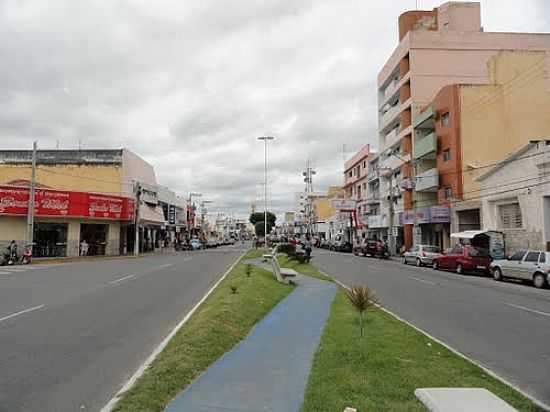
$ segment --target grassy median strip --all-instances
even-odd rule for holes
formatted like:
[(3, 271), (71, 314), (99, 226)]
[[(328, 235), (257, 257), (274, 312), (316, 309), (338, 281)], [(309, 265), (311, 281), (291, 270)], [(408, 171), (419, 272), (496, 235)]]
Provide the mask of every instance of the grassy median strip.
[(505, 400), (520, 411), (544, 411), (516, 391), (487, 374), (481, 369), (450, 351), (409, 326), (380, 309), (369, 311), (366, 316), (364, 338), (359, 337), (358, 315), (349, 303), (343, 291), (339, 290), (334, 299), (329, 317), (318, 348), (310, 375), (302, 412), (343, 411), (348, 405), (360, 411), (426, 411), (421, 403), (415, 399), (414, 389), (425, 387), (483, 387)]
[[(293, 287), (276, 282), (271, 273), (241, 262), (235, 267), (198, 309), (131, 389), (123, 394), (114, 411), (145, 412), (162, 411), (169, 402), (221, 356), (232, 348), (247, 335), (251, 328), (269, 312), (275, 305), (292, 291)], [(250, 257), (258, 252), (252, 251), (245, 257)], [(251, 272), (247, 275), (247, 265)]]
[(278, 260), (281, 267), (293, 269), (299, 273), (316, 278), (322, 280), (328, 281), (332, 281), (332, 279), (318, 271), (315, 267), (310, 264), (304, 263), (299, 263), (298, 261), (290, 259), (287, 255), (282, 254), (278, 256)]

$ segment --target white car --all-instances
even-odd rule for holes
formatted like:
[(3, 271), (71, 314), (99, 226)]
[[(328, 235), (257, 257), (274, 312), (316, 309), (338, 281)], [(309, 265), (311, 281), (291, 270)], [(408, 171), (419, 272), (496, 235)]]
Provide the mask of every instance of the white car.
[(515, 253), (507, 259), (501, 259), (491, 262), (490, 269), (494, 279), (499, 281), (508, 278), (512, 278), (532, 281), (535, 287), (540, 288), (546, 287), (550, 282), (550, 252), (535, 250), (523, 250)]
[(418, 245), (414, 246), (403, 254), (403, 264), (413, 263), (420, 267), (426, 265), (431, 265), (434, 258), (441, 255), (440, 249), (436, 246), (426, 245)]

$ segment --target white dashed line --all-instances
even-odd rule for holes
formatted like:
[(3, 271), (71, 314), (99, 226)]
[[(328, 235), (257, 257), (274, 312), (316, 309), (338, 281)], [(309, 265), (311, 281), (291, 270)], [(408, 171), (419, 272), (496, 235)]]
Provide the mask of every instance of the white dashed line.
[(538, 314), (544, 316), (550, 317), (550, 313), (540, 311), (528, 308), (523, 306), (517, 305), (510, 303), (504, 303), (505, 305), (519, 309), (525, 311)]
[(0, 322), (13, 318), (20, 315), (34, 311), (41, 309), (45, 307), (45, 305), (40, 305), (38, 306), (33, 307), (14, 313), (0, 318)]
[(111, 284), (116, 284), (123, 281), (128, 280), (135, 277), (137, 275), (133, 274), (108, 282)]
[(437, 283), (433, 282), (419, 278), (413, 276), (409, 276), (409, 278), (420, 282), (426, 283), (432, 285), (437, 285), (435, 284)]
[(173, 266), (173, 264), (169, 263), (168, 264), (164, 264), (159, 266), (159, 268), (165, 268)]

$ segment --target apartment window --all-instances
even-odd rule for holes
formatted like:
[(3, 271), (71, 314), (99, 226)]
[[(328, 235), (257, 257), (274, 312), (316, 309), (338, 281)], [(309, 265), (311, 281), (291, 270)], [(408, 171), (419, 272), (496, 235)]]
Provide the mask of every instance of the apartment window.
[(444, 197), (446, 200), (450, 200), (452, 197), (452, 187), (445, 187), (444, 190)]
[(448, 162), (451, 158), (451, 154), (450, 149), (445, 149), (443, 152), (443, 160), (444, 162)]
[(522, 218), (521, 209), (519, 203), (511, 203), (507, 204), (498, 206), (499, 215), (500, 219), (500, 227), (504, 229), (513, 229), (522, 228)]
[(449, 126), (449, 120), (450, 122), (449, 116), (449, 112), (445, 113), (444, 113), (441, 118), (441, 122), (442, 126), (447, 127)]
[(350, 179), (352, 176), (352, 171), (351, 172), (350, 170), (348, 175)]
[(363, 161), (363, 168), (366, 169), (366, 161)]

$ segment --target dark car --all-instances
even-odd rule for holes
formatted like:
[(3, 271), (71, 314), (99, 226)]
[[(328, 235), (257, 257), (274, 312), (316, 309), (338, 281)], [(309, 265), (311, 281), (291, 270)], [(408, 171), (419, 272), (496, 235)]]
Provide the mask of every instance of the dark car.
[(490, 270), (491, 258), (486, 250), (468, 245), (461, 245), (459, 244), (449, 250), (444, 251), (440, 256), (433, 258), (432, 263), (432, 267), (435, 269), (442, 269), (453, 270), (460, 274), (467, 272), (479, 272), (489, 274)]

